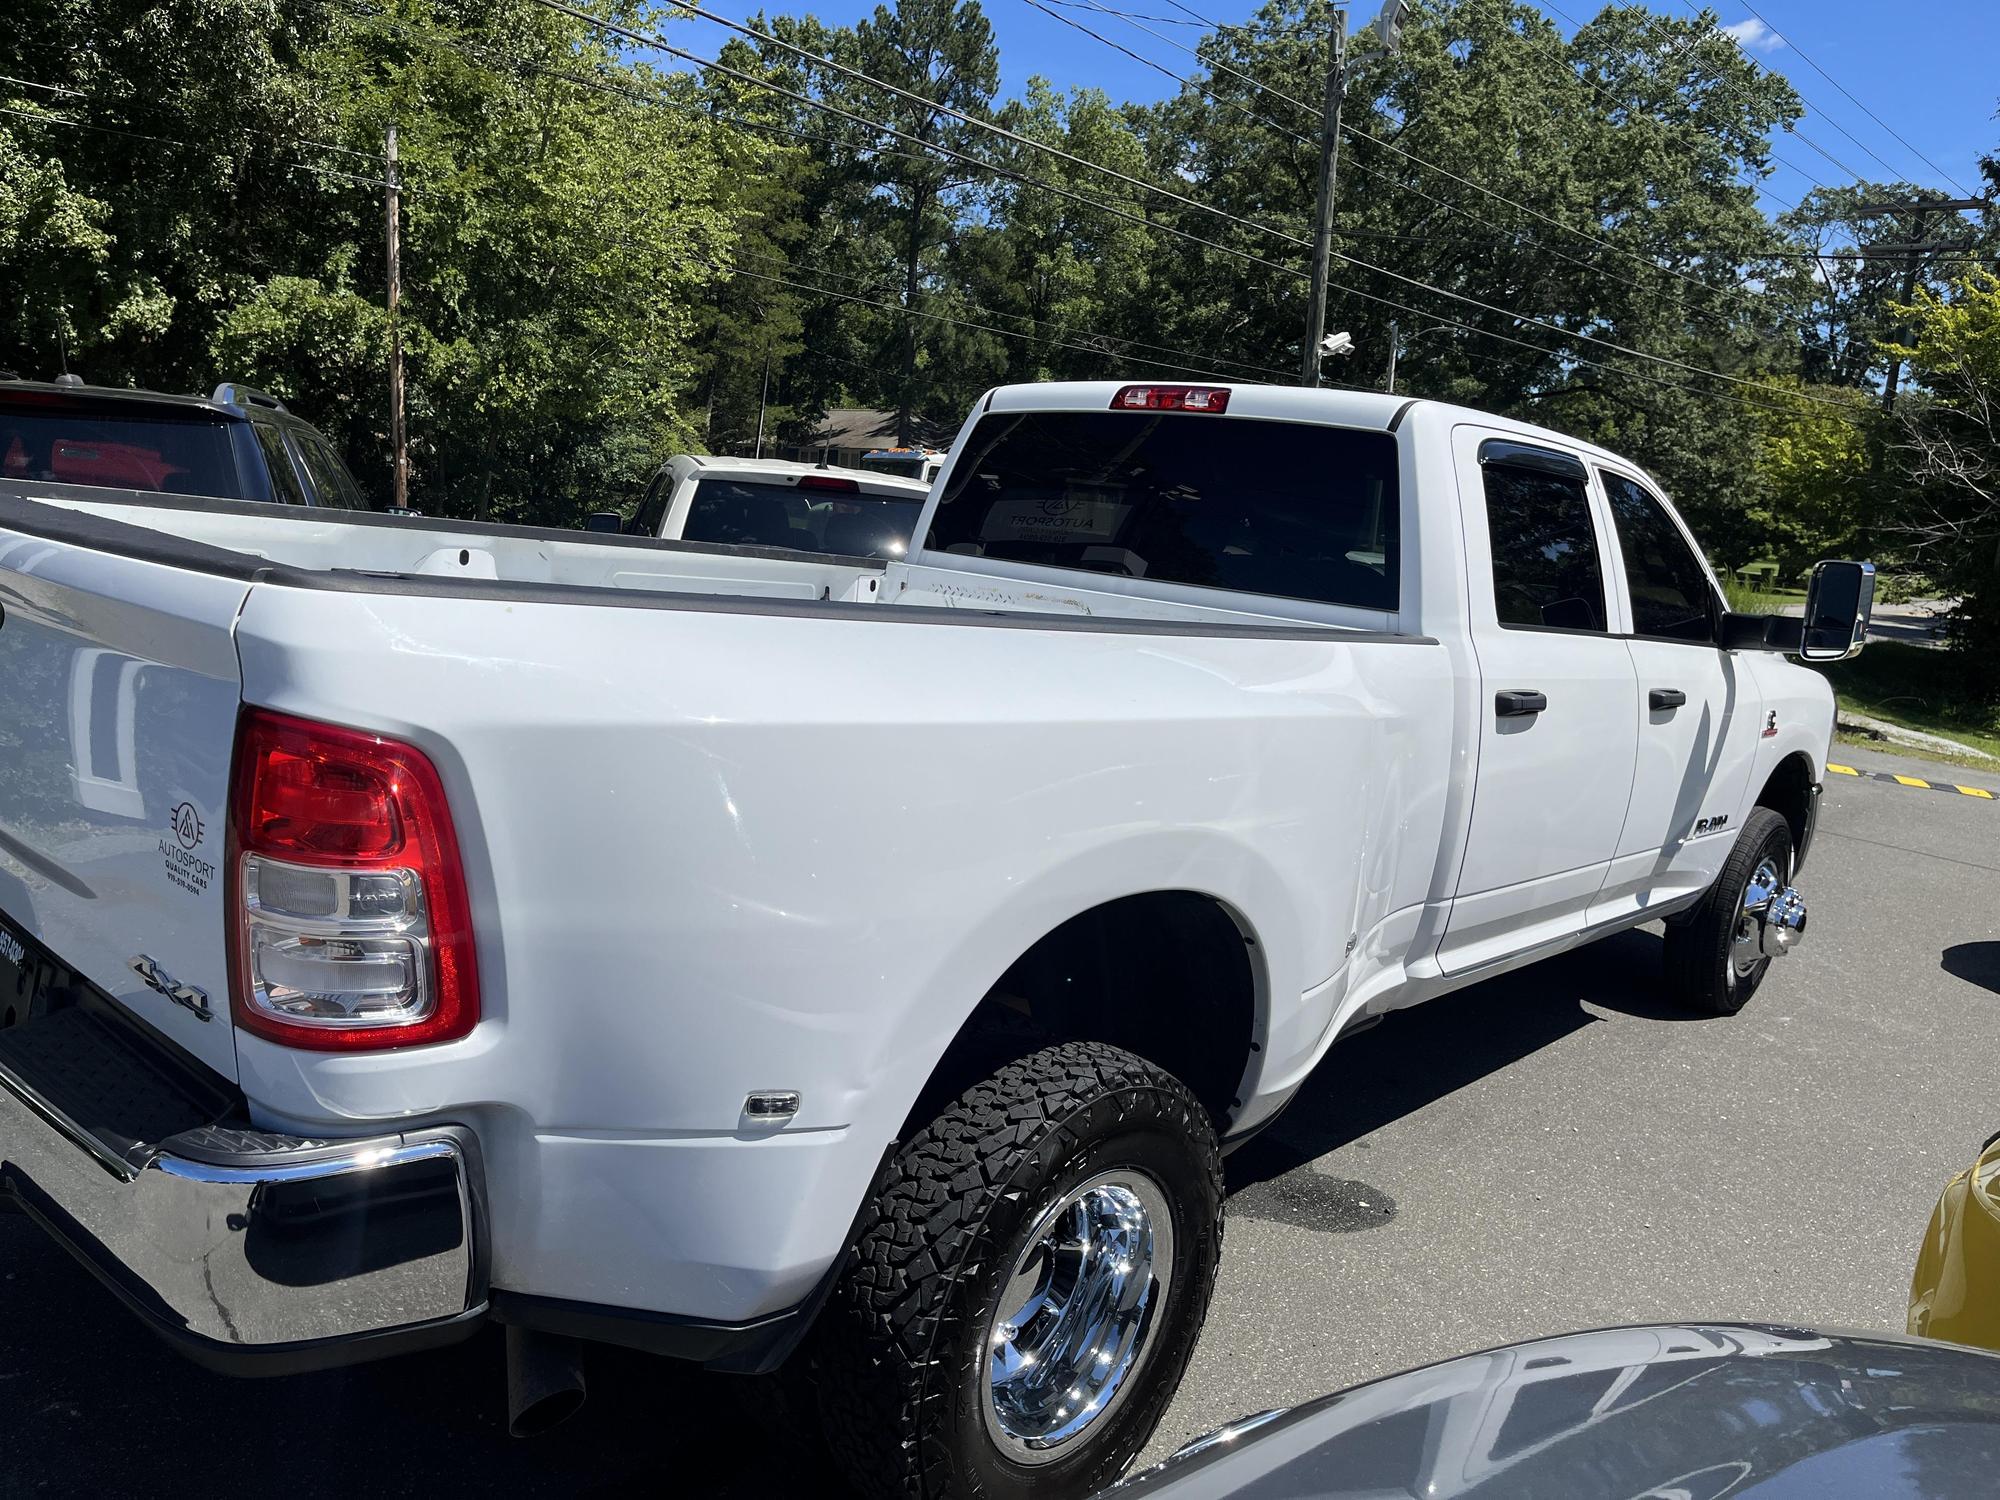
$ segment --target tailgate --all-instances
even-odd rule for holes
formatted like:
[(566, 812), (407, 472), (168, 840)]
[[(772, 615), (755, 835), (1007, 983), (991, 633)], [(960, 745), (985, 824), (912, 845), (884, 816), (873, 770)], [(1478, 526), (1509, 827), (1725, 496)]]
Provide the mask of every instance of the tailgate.
[(37, 962), (17, 939), (25, 933), (208, 1066), (234, 1080), (236, 1059), (228, 1002), (223, 879), (226, 789), (241, 686), (232, 628), (247, 590), (246, 583), (0, 530), (0, 856), (0, 954), (17, 959), (22, 977), (0, 997), (0, 1008), (21, 1003), (14, 989), (33, 985)]

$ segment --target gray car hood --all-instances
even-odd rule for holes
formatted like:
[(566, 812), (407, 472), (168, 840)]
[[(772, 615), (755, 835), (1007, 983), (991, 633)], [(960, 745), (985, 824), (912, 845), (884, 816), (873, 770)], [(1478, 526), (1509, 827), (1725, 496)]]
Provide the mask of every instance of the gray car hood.
[(1519, 1344), (1419, 1369), (1225, 1428), (1114, 1489), (1118, 1500), (1333, 1500), (1584, 1500), (1918, 1500), (2000, 1495), (2000, 1357), (1948, 1345), (1881, 1335), (1816, 1333), (1781, 1326), (1694, 1324), (1611, 1329)]

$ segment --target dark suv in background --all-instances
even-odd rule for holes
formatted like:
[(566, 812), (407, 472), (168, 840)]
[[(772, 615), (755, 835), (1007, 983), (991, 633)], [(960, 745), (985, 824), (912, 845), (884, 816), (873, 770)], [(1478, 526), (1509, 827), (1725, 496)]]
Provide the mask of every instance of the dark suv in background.
[(0, 378), (0, 485), (60, 485), (351, 509), (369, 509), (365, 495), (325, 436), (268, 394), (237, 384), (220, 384), (209, 397), (87, 385), (71, 374), (50, 382)]

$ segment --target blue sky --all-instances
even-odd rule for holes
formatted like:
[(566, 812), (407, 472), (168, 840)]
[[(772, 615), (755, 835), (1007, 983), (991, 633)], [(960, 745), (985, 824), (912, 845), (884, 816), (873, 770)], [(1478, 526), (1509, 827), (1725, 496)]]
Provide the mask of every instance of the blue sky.
[[(1794, 202), (1817, 182), (1837, 187), (1858, 173), (1873, 180), (1905, 179), (1920, 185), (1979, 193), (1978, 156), (2000, 149), (2000, 0), (1905, 0), (1900, 6), (1876, 0), (1753, 0), (1756, 16), (1738, 0), (1717, 0), (1718, 15), (1759, 63), (1787, 75), (1809, 104), (1799, 127), (1841, 167), (1799, 138), (1774, 143), (1786, 162), (1765, 185), (1783, 201)], [(1036, 72), (1063, 86), (1091, 83), (1119, 99), (1158, 99), (1176, 88), (1169, 78), (1109, 49), (1020, 0), (983, 0), (1000, 44), (1004, 93), (1015, 93)], [(1194, 60), (1114, 18), (1068, 10), (1096, 30), (1182, 74)], [(873, 10), (873, 0), (822, 0), (814, 5), (762, 0), (771, 13), (810, 10), (832, 24), (848, 24)], [(1259, 0), (1186, 0), (1192, 10), (1217, 21), (1239, 22), (1253, 13)], [(716, 27), (696, 22), (673, 27), (673, 40), (712, 57), (722, 37)], [(1168, 0), (1097, 0), (1101, 4), (1148, 16), (1183, 17)], [(1598, 9), (1586, 0), (1544, 7), (1568, 31), (1565, 15), (1584, 21)], [(701, 0), (718, 13), (742, 20), (755, 9), (745, 0)], [(1200, 28), (1147, 21), (1155, 32), (1194, 39)], [(1686, 0), (1654, 0), (1654, 10), (1689, 15)], [(1356, 25), (1373, 18), (1378, 0), (1357, 0)]]

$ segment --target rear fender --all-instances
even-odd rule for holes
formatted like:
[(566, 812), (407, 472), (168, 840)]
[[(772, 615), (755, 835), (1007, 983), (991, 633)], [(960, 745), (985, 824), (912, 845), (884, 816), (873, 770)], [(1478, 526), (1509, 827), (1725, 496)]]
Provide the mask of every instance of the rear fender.
[(1303, 1014), (1302, 998), (1307, 981), (1299, 963), (1304, 927), (1283, 879), (1256, 851), (1210, 830), (1162, 831), (1099, 846), (1045, 872), (989, 909), (938, 961), (906, 1011), (885, 1019), (851, 1094), (854, 1128), (869, 1139), (886, 1138), (900, 1127), (938, 1064), (973, 1012), (1019, 957), (1066, 922), (1110, 901), (1158, 891), (1188, 891), (1216, 899), (1235, 921), (1249, 950), (1255, 995), (1251, 1061), (1240, 1097), (1254, 1098), (1260, 1064), (1274, 1053), (1273, 1036), (1317, 1031), (1323, 1023)]

